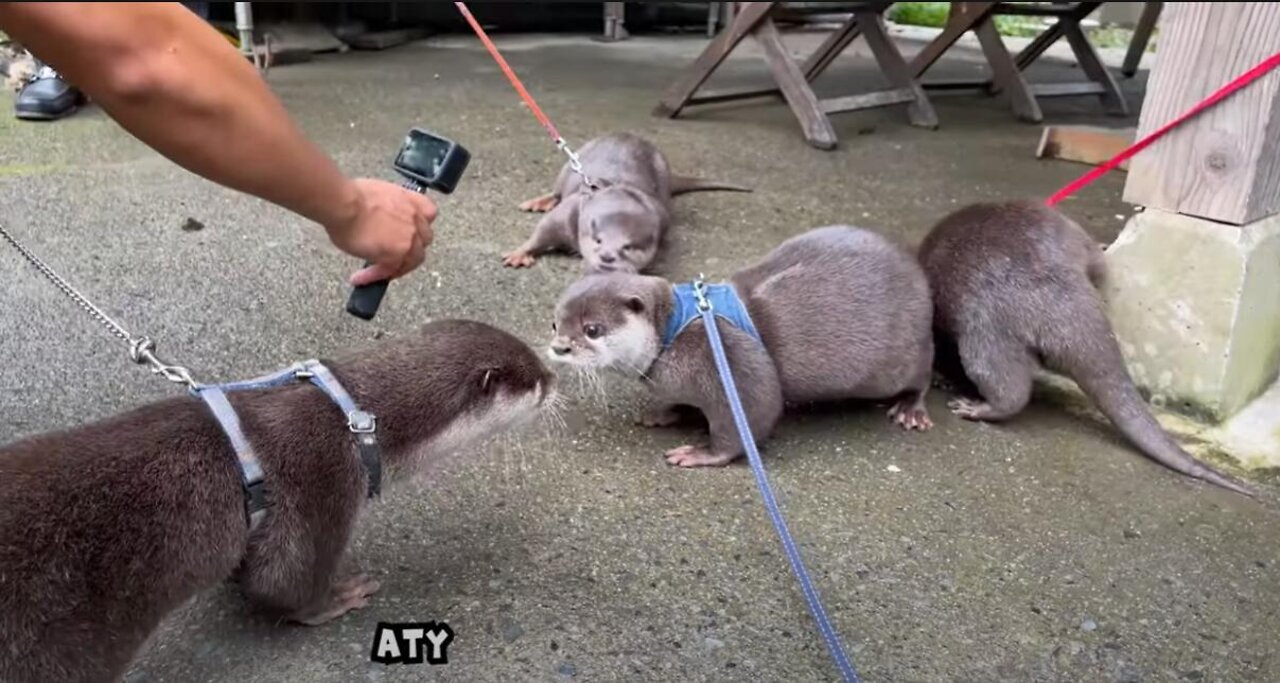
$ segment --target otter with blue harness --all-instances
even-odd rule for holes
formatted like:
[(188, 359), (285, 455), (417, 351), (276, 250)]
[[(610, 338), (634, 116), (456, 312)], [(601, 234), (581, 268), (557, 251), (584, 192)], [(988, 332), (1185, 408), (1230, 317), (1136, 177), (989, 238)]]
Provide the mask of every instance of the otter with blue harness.
[(720, 283), (695, 282), (675, 285), (660, 277), (618, 273), (589, 275), (570, 285), (559, 301), (548, 355), (558, 363), (595, 370), (606, 369), (640, 379), (652, 389), (657, 405), (640, 420), (648, 426), (668, 426), (679, 421), (678, 407), (694, 407), (708, 419), (710, 444), (680, 446), (665, 453), (667, 463), (680, 467), (722, 467), (745, 454), (820, 632), (845, 680), (857, 680), (812, 586), (771, 492), (756, 445), (771, 435), (786, 405), (857, 398), (889, 400), (891, 419), (907, 430), (922, 430), (931, 427), (924, 401), (932, 376), (933, 345), (931, 296), (921, 268), (907, 249), (875, 233), (853, 227), (837, 226), (816, 229), (785, 241), (761, 260)]

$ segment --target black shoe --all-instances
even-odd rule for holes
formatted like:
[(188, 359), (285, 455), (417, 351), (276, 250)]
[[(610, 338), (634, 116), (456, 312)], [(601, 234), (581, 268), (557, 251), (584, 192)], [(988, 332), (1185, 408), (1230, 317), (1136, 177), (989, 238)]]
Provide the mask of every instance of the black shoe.
[(15, 101), (15, 114), (17, 118), (31, 120), (55, 120), (74, 113), (83, 102), (84, 98), (79, 90), (67, 82), (52, 68), (42, 65), (19, 93)]

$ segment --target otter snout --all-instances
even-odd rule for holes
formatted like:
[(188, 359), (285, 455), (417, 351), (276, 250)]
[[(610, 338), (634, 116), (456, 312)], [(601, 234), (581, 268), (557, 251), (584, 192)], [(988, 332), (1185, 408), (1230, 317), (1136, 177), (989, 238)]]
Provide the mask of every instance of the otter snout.
[(552, 342), (549, 347), (553, 358), (567, 356), (572, 353), (572, 348), (567, 340), (561, 340), (557, 339)]

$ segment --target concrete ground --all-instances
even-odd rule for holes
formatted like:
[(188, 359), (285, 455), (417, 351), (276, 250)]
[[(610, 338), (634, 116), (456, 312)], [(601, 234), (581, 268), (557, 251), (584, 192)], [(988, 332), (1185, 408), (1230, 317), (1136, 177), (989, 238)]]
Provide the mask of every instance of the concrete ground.
[[(1280, 681), (1279, 525), (1265, 506), (1182, 479), (1139, 456), (1101, 419), (1043, 399), (1005, 427), (973, 425), (951, 417), (937, 391), (928, 402), (938, 427), (922, 435), (891, 428), (880, 406), (843, 406), (790, 414), (765, 449), (773, 483), (835, 625), (867, 681)], [(607, 400), (573, 389), (565, 432), (531, 431), (460, 457), (431, 480), (394, 490), (370, 511), (350, 557), (384, 584), (368, 608), (316, 629), (280, 626), (253, 617), (231, 588), (213, 589), (170, 617), (137, 662), (129, 681), (196, 681), (834, 680), (831, 667), (745, 467), (681, 472), (664, 465), (661, 451), (699, 437), (695, 431), (649, 431), (632, 424), (644, 401), (641, 387), (617, 380)], [(524, 238), (535, 221), (515, 204), (547, 189), (561, 161), (483, 50), (468, 37), (454, 36), (379, 53), (337, 55), (272, 71), (271, 85), (309, 133), (350, 172), (388, 177), (391, 156), (408, 126), (423, 125), (464, 142), (475, 158), (457, 194), (443, 199), (436, 244), (427, 267), (391, 288), (378, 320), (366, 324), (344, 314), (345, 277), (357, 264), (333, 250), (318, 229), (281, 210), (199, 180), (155, 155), (92, 109), (48, 126), (0, 118), (0, 215), (9, 228), (132, 330), (156, 337), (164, 356), (189, 364), (201, 378), (236, 379), (410, 329), (430, 318), (467, 317), (495, 323), (539, 346), (546, 341), (553, 302), (578, 271), (578, 261), (549, 257), (527, 272), (501, 269), (498, 256)], [(897, 108), (834, 116), (841, 149), (822, 153), (806, 146), (785, 107), (765, 101), (700, 110), (674, 122), (648, 115), (662, 88), (704, 44), (700, 38), (643, 38), (608, 46), (579, 37), (501, 36), (508, 58), (572, 142), (613, 130), (633, 130), (660, 142), (677, 169), (755, 185), (755, 194), (700, 194), (681, 198), (667, 273), (722, 277), (791, 235), (832, 222), (861, 224), (914, 244), (943, 213), (967, 201), (1046, 196), (1085, 169), (1033, 158), (1040, 127), (1016, 122), (1000, 100), (973, 96), (936, 97), (942, 129), (915, 130)], [(177, 391), (127, 362), (123, 348), (4, 248), (0, 257), (8, 288), (0, 315), (0, 440), (83, 423)], [(457, 634), (447, 666), (381, 666), (368, 660), (378, 621), (446, 621)], [(1132, 209), (1119, 201), (1122, 176), (1112, 174), (1064, 204), (1101, 239), (1113, 238)], [(843, 58), (821, 89), (864, 87), (878, 79), (861, 53)], [(1047, 100), (1051, 122), (1102, 122), (1096, 99)], [(731, 60), (723, 82), (760, 82), (765, 68), (749, 55)], [(980, 70), (969, 52), (939, 64), (939, 76), (960, 76)], [(1067, 64), (1035, 66), (1036, 79), (1073, 78)], [(1137, 112), (1144, 75), (1123, 85)], [(1264, 481), (1271, 502), (1280, 486)]]

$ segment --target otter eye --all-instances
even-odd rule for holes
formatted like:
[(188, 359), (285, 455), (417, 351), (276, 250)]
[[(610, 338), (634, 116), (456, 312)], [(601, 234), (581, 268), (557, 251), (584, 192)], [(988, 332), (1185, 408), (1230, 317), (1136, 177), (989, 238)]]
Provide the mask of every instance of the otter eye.
[(551, 326), (553, 333), (557, 332), (558, 328), (557, 323), (553, 321), (551, 324)]
[(622, 247), (623, 252), (624, 251), (629, 251), (635, 249), (635, 246), (631, 244), (627, 244)]
[(604, 331), (603, 327), (597, 324), (588, 324), (584, 326), (584, 334), (590, 339), (594, 340), (599, 338), (603, 335)]

